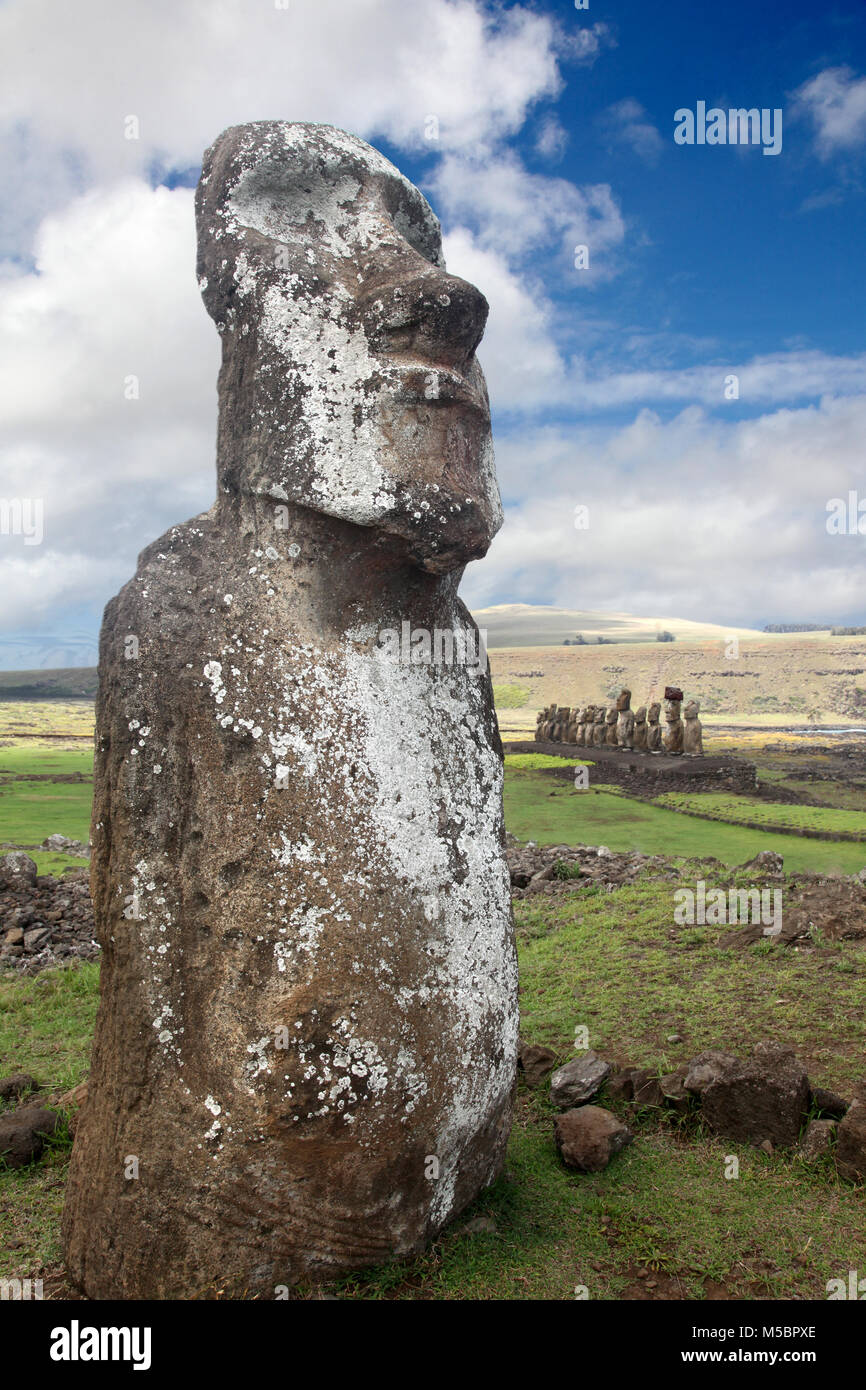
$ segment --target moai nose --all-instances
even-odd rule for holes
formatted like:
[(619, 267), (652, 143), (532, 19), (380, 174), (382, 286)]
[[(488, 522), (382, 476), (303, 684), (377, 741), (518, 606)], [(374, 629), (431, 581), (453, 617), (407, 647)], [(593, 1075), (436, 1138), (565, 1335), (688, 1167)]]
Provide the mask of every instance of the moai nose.
[(365, 296), (362, 302), (362, 320), (371, 346), (385, 352), (417, 354), (427, 360), (460, 369), (465, 368), (474, 353), (483, 334), (488, 314), (488, 304), (483, 294), (474, 286), (459, 278), (432, 267), (427, 267), (419, 273), (410, 274), (382, 286)]

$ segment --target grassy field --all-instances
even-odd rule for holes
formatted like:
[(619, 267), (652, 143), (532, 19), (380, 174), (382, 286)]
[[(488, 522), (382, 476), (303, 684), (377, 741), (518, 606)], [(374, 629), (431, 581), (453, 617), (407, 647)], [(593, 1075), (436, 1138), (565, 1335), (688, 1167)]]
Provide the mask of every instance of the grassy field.
[[(561, 1166), (553, 1144), (553, 1113), (544, 1086), (534, 1091), (520, 1081), (506, 1173), (421, 1256), (330, 1284), (337, 1297), (357, 1299), (573, 1299), (584, 1288), (590, 1298), (823, 1298), (828, 1280), (866, 1266), (866, 1205), (863, 1191), (838, 1179), (829, 1160), (811, 1168), (791, 1152), (772, 1154), (714, 1139), (693, 1120), (648, 1110), (635, 1114), (622, 1102), (598, 1099), (627, 1117), (637, 1139), (601, 1174), (579, 1175)], [(816, 941), (800, 951), (765, 941), (748, 948), (724, 949), (719, 943), (725, 927), (678, 928), (673, 925), (672, 883), (644, 880), (611, 892), (596, 886), (550, 897), (535, 895), (515, 903), (521, 986), (521, 1031), (526, 1041), (547, 1044), (567, 1061), (577, 1025), (587, 1025), (591, 1045), (610, 1059), (663, 1072), (713, 1045), (742, 1054), (769, 1037), (795, 1045), (814, 1081), (846, 1093), (864, 1076), (866, 951), (861, 941)], [(607, 844), (609, 848), (717, 859), (694, 870), (709, 883), (737, 881), (730, 869), (766, 847), (782, 852), (787, 870), (858, 872), (866, 863), (866, 846), (832, 843), (704, 820), (609, 790), (574, 791), (570, 781), (549, 776), (563, 760), (532, 752), (506, 758), (506, 821), (512, 833), (537, 842)], [(0, 1074), (29, 1070), (55, 1100), (86, 1075), (98, 990), (98, 964), (80, 964), (32, 977), (0, 976)], [(15, 716), (26, 732), (0, 741), (0, 840), (37, 843), (54, 830), (86, 840), (91, 792), (92, 746), (68, 736), (87, 715), (64, 707), (56, 716), (66, 738), (50, 741), (51, 724), (33, 728), (26, 708)], [(60, 1263), (59, 1226), (70, 1140), (65, 1127), (39, 1163), (18, 1173), (0, 1169), (0, 1277), (46, 1275), (46, 1291), (68, 1296)], [(815, 808), (712, 796), (713, 804), (742, 816), (745, 806), (775, 814), (815, 814)], [(762, 752), (760, 740), (751, 745), (767, 781), (790, 779), (784, 753)], [(860, 806), (839, 805), (845, 826), (859, 825)], [(739, 1179), (725, 1180), (726, 1159), (734, 1151), (740, 1161)], [(484, 1216), (490, 1229), (468, 1232), (466, 1222)]]
[[(518, 838), (544, 844), (603, 844), (616, 851), (638, 850), (644, 853), (692, 857), (714, 857), (729, 865), (741, 864), (765, 848), (782, 853), (788, 872), (857, 873), (866, 865), (866, 846), (853, 842), (828, 842), (694, 818), (661, 807), (626, 797), (615, 790), (575, 790), (567, 781), (553, 780), (540, 771), (511, 769), (505, 780), (505, 810), (507, 826)], [(749, 798), (732, 798), (736, 801), (752, 804)]]
[(694, 815), (716, 817), (721, 820), (762, 827), (770, 825), (844, 835), (850, 839), (866, 839), (866, 812), (857, 810), (768, 802), (763, 800), (738, 794), (670, 792), (654, 798), (654, 804), (678, 809)]
[[(626, 1116), (638, 1139), (601, 1174), (577, 1175), (560, 1166), (552, 1140), (553, 1112), (543, 1087), (533, 1092), (521, 1081), (506, 1173), (421, 1256), (337, 1281), (328, 1287), (340, 1297), (358, 1299), (572, 1299), (580, 1285), (596, 1300), (662, 1296), (681, 1298), (821, 1298), (827, 1281), (865, 1263), (866, 1215), (862, 1191), (837, 1179), (828, 1163), (811, 1170), (792, 1154), (765, 1155), (647, 1110), (635, 1115), (621, 1102), (607, 1102)], [(823, 948), (819, 961), (778, 946), (739, 952), (719, 950), (713, 928), (700, 932), (670, 928), (670, 886), (646, 883), (614, 892), (528, 900), (516, 904), (523, 1036), (568, 1058), (576, 1024), (588, 1025), (591, 1044), (607, 1056), (665, 1071), (708, 1045), (721, 1043), (742, 1053), (764, 1036), (796, 1045), (814, 1081), (846, 1089), (862, 1074), (864, 958), (853, 942)], [(2, 1070), (29, 1069), (55, 1095), (85, 1075), (99, 967), (86, 965), (21, 982), (0, 982), (0, 1053)], [(56, 1147), (33, 1169), (0, 1173), (0, 1276), (20, 1275), (45, 1267), (61, 1281), (59, 1227), (68, 1142), (62, 1133)], [(725, 1180), (726, 1159), (734, 1150), (741, 1162), (738, 1180)], [(493, 1230), (465, 1232), (466, 1221), (480, 1215), (493, 1222)], [(684, 1040), (673, 1047), (664, 1039), (675, 1030)]]
[(89, 835), (92, 788), (93, 753), (91, 740), (51, 740), (31, 736), (0, 746), (0, 845), (25, 847), (36, 863), (40, 873), (60, 873), (68, 866), (81, 866), (86, 860), (34, 848), (50, 834), (58, 833), (87, 843)]

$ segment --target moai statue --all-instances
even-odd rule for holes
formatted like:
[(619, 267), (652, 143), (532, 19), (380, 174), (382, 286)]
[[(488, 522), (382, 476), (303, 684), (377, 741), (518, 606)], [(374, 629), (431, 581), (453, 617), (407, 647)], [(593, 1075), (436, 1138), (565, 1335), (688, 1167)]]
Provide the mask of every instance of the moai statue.
[(552, 741), (553, 730), (556, 717), (557, 706), (554, 702), (547, 708), (547, 716), (543, 728), (543, 734), (545, 741)]
[(618, 712), (617, 725), (617, 743), (620, 748), (627, 750), (632, 750), (634, 743), (635, 716), (630, 707), (631, 691), (624, 687), (616, 701), (616, 707)]
[(579, 714), (576, 707), (572, 709), (569, 719), (566, 741), (569, 745), (575, 745), (577, 741), (577, 733)]
[(612, 747), (618, 747), (617, 727), (618, 713), (617, 705), (609, 706), (606, 717), (606, 724), (605, 745)]
[(675, 687), (666, 687), (664, 703), (666, 726), (663, 738), (664, 751), (677, 756), (683, 752), (683, 727), (681, 715), (683, 692)]
[(639, 706), (634, 715), (635, 722), (634, 726), (633, 747), (636, 751), (647, 751), (647, 713), (646, 706)]
[(545, 716), (545, 709), (537, 712), (536, 721), (535, 740), (540, 741), (542, 737), (542, 728)]
[(581, 709), (579, 717), (576, 743), (580, 746), (585, 746), (588, 741), (588, 737), (594, 715), (594, 706), (588, 705)]
[(592, 729), (593, 735), (593, 746), (600, 747), (605, 745), (607, 729), (606, 722), (606, 711), (603, 705), (596, 706)]
[(683, 751), (686, 756), (701, 756), (704, 752), (702, 741), (702, 725), (698, 717), (700, 706), (698, 700), (692, 699), (685, 706), (683, 712), (684, 727), (683, 734)]
[(660, 753), (662, 749), (662, 733), (660, 724), (661, 704), (653, 701), (649, 706), (647, 713), (647, 751), (651, 753)]
[[(465, 564), (484, 555), (502, 520), (492, 456), (487, 391), (475, 354), (488, 311), (480, 291), (445, 271), (438, 222), (424, 198), (376, 149), (335, 127), (267, 121), (231, 128), (207, 151), (196, 197), (199, 288), (222, 337), (215, 505), (144, 549), (135, 576), (107, 607), (101, 635), (91, 882), (103, 973), (88, 1098), (74, 1141), (63, 1226), (68, 1276), (91, 1299), (188, 1299), (224, 1283), (273, 1298), (275, 1287), (417, 1253), (501, 1171), (511, 1120), (518, 1032), (517, 979), (502, 812), (502, 752), (486, 665), (463, 659), (479, 633), (456, 592)], [(456, 660), (405, 659), (400, 638), (404, 630), (452, 630)], [(126, 634), (138, 635), (139, 660), (124, 660)]]
[(570, 707), (562, 707), (559, 712), (559, 737), (558, 741), (564, 743), (568, 742), (568, 726), (570, 722), (571, 714)]

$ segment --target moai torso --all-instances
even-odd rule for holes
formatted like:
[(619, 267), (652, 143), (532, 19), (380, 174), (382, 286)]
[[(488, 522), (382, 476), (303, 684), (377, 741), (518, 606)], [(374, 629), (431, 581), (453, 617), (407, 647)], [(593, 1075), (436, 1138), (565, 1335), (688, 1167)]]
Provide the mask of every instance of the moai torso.
[(663, 739), (664, 751), (670, 754), (678, 755), (683, 752), (683, 726), (681, 718), (682, 696), (678, 698), (666, 698), (664, 702), (665, 719), (666, 723)]
[[(206, 156), (197, 196), (200, 288), (222, 336), (216, 504), (144, 550), (135, 576), (107, 607), (101, 637), (91, 881), (102, 974), (89, 1097), (76, 1133), (62, 1230), (70, 1279), (91, 1298), (184, 1299), (220, 1283), (274, 1297), (274, 1287), (416, 1252), (500, 1172), (509, 1130), (517, 1051), (517, 984), (501, 806), (502, 759), (486, 662), (403, 657), (401, 631), (459, 633), (464, 658), (479, 634), (456, 592), (465, 562), (483, 555), (500, 522), (484, 380), (474, 354), (487, 312), (480, 293), (444, 271), (438, 224), (422, 196), (375, 149), (335, 128), (265, 121), (225, 131)], [(124, 1155), (138, 1157), (138, 1179), (124, 1177)], [(138, 637), (138, 660), (124, 659), (127, 634)]]
[(617, 743), (619, 747), (628, 750), (632, 749), (634, 741), (635, 716), (630, 707), (631, 691), (624, 688), (618, 697), (616, 707), (618, 712), (617, 725)]
[(605, 744), (611, 747), (618, 747), (617, 727), (618, 713), (616, 706), (611, 706), (608, 710), (606, 716), (606, 721)]
[(597, 706), (595, 712), (593, 724), (593, 746), (600, 747), (605, 744), (607, 728), (606, 723), (606, 713), (603, 706)]
[(662, 733), (660, 724), (661, 704), (653, 701), (649, 706), (647, 714), (647, 751), (654, 753), (661, 753), (661, 748)]
[(691, 700), (686, 705), (683, 711), (684, 720), (683, 739), (683, 753), (688, 756), (703, 756), (702, 731), (702, 725), (698, 717), (700, 707), (698, 700)]
[(633, 746), (636, 751), (647, 751), (647, 711), (645, 706), (640, 706), (635, 712), (635, 719), (633, 741)]

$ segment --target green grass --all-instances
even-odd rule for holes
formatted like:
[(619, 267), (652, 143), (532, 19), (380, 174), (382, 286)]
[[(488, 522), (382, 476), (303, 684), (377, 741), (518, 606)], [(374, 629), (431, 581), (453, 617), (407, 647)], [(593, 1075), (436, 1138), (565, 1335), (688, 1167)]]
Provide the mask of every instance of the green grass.
[(0, 1075), (21, 1071), (31, 1073), (41, 1085), (57, 1091), (69, 1090), (86, 1075), (97, 1000), (99, 968), (95, 962), (81, 962), (67, 968), (41, 972), (37, 975), (22, 977), (11, 974), (0, 975)]
[(530, 695), (529, 690), (516, 684), (494, 684), (493, 689), (494, 701), (497, 709), (508, 709), (523, 708), (528, 702)]
[[(0, 843), (35, 846), (50, 834), (59, 833), (86, 843), (89, 839), (92, 793), (93, 749), (89, 747), (47, 745), (30, 740), (0, 748)], [(41, 873), (59, 873), (68, 865), (81, 866), (85, 861), (49, 852), (31, 852)], [(58, 777), (81, 776), (81, 781), (37, 780)]]
[(866, 865), (866, 846), (855, 843), (818, 841), (790, 835), (700, 820), (606, 790), (574, 790), (570, 783), (545, 776), (542, 772), (514, 772), (508, 769), (505, 781), (505, 812), (507, 828), (519, 838), (543, 844), (604, 844), (613, 850), (693, 857), (716, 857), (725, 864), (740, 864), (766, 848), (782, 853), (788, 871), (856, 873)]
[(586, 760), (576, 762), (558, 756), (539, 753), (524, 753), (520, 754), (506, 754), (504, 760), (506, 769), (519, 772), (553, 768), (572, 768), (576, 766), (588, 767), (596, 764)]
[(681, 809), (695, 815), (715, 817), (726, 822), (760, 826), (775, 825), (855, 836), (866, 839), (866, 811), (772, 802), (730, 793), (684, 792), (669, 792), (654, 798), (654, 805)]

